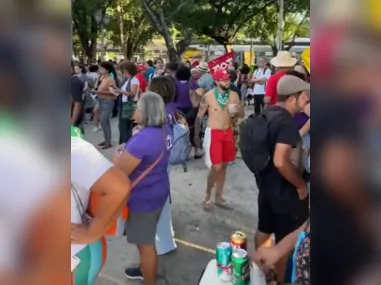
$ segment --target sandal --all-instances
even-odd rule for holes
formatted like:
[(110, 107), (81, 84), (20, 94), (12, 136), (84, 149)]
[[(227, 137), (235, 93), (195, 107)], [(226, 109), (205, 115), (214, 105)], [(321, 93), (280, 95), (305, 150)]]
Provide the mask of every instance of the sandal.
[(112, 144), (105, 144), (100, 148), (104, 150), (107, 149), (108, 149), (112, 147)]
[(204, 210), (206, 211), (210, 211), (212, 209), (213, 205), (212, 201), (210, 198), (208, 201), (204, 199), (202, 203), (203, 205)]
[(226, 202), (227, 201), (217, 202), (215, 200), (214, 204), (215, 206), (225, 210), (233, 210), (233, 207)]

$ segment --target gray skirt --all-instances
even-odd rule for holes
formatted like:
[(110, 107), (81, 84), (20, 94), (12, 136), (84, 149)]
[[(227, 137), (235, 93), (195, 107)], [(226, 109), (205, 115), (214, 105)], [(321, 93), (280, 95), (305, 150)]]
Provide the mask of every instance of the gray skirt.
[(129, 217), (126, 223), (126, 234), (128, 243), (139, 245), (155, 245), (155, 238), (156, 234), (157, 226), (162, 209), (161, 207), (160, 209), (152, 212), (146, 213), (135, 213), (130, 210)]

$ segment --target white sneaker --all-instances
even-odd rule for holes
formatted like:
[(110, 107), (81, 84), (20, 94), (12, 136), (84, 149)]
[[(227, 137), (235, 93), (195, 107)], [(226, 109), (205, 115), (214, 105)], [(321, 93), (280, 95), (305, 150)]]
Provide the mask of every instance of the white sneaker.
[(97, 132), (101, 130), (101, 128), (96, 126), (96, 127), (93, 128), (92, 132)]

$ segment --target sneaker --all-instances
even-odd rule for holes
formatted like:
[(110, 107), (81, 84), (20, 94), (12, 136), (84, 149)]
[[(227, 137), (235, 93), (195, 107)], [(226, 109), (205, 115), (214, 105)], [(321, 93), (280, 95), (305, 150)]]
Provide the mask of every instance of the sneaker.
[(128, 279), (133, 280), (139, 280), (143, 281), (143, 276), (141, 271), (139, 267), (130, 267), (125, 270), (125, 275)]
[(101, 128), (99, 127), (94, 127), (92, 131), (93, 132), (97, 132), (101, 130)]

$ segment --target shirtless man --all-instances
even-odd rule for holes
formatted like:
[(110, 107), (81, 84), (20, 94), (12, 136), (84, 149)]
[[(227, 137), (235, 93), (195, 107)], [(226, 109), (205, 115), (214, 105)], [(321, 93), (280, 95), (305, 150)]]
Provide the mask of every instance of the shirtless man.
[(210, 210), (212, 205), (211, 197), (212, 193), (212, 189), (216, 183), (215, 205), (227, 209), (231, 208), (222, 197), (223, 186), (225, 182), (227, 165), (235, 161), (236, 155), (236, 148), (233, 135), (232, 122), (233, 117), (244, 118), (244, 110), (240, 102), (239, 96), (236, 92), (229, 90), (231, 83), (230, 76), (226, 70), (220, 70), (214, 73), (213, 77), (216, 84), (216, 87), (205, 94), (201, 102), (195, 124), (195, 128), (194, 141), (197, 147), (201, 148), (201, 142), (199, 136), (204, 115), (208, 110), (208, 119), (203, 146), (205, 150), (205, 162), (208, 168), (210, 168), (207, 184), (206, 195), (203, 204), (205, 210)]

